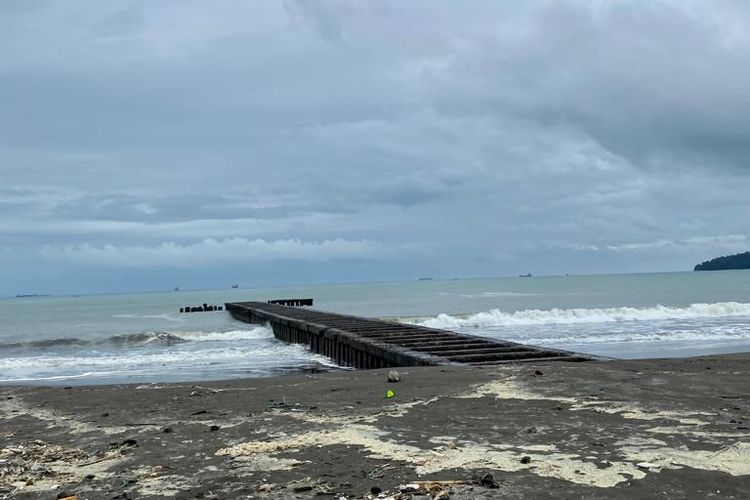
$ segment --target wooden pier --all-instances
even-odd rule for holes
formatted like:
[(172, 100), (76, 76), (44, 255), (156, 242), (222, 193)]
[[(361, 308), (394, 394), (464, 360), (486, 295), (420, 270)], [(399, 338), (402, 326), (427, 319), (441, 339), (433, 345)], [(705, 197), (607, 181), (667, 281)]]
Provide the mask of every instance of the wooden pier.
[(566, 351), (531, 346), (392, 321), (359, 317), (261, 302), (226, 303), (226, 309), (233, 317), (244, 322), (270, 325), (276, 338), (286, 342), (304, 344), (313, 352), (328, 356), (340, 365), (365, 369), (404, 366), (427, 365), (466, 364), (478, 366), (527, 361), (587, 361), (589, 357)]

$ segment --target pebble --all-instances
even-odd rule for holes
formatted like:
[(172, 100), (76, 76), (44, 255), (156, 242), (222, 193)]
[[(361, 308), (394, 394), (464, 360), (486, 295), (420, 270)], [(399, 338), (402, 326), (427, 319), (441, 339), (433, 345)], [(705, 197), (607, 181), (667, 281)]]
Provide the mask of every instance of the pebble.
[(658, 468), (660, 467), (656, 464), (648, 462), (640, 462), (636, 464), (637, 467), (645, 469), (651, 469)]
[(495, 481), (493, 475), (489, 473), (487, 473), (480, 478), (479, 483), (479, 484), (488, 488), (494, 489), (499, 488), (499, 484)]
[(399, 373), (395, 370), (390, 370), (388, 373), (387, 377), (387, 381), (392, 383), (399, 382), (400, 378)]

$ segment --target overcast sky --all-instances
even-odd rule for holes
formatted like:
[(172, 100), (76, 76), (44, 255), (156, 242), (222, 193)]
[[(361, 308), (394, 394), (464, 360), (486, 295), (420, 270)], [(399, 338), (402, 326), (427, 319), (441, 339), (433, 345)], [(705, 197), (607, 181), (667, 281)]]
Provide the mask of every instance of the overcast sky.
[(397, 0), (139, 1), (0, 1), (0, 294), (97, 292), (294, 283), (507, 275), (684, 270), (707, 258), (750, 249), (750, 5), (746, 0), (410, 1)]

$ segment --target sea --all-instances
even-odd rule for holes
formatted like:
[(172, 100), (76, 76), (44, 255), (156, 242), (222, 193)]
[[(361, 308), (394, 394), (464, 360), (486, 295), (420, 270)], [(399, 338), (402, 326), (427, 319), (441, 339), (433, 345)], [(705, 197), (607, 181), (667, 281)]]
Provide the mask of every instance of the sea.
[(239, 288), (114, 295), (15, 297), (0, 299), (0, 383), (60, 385), (175, 382), (275, 376), (294, 373), (346, 370), (323, 356), (311, 353), (301, 345), (289, 345), (275, 339), (269, 326), (245, 324), (233, 319), (227, 312), (179, 313), (180, 307), (231, 302), (291, 298), (314, 298), (316, 309), (372, 317), (388, 318), (476, 335), (614, 358), (678, 357), (750, 351), (750, 270), (730, 271), (467, 279), (316, 285), (276, 288)]

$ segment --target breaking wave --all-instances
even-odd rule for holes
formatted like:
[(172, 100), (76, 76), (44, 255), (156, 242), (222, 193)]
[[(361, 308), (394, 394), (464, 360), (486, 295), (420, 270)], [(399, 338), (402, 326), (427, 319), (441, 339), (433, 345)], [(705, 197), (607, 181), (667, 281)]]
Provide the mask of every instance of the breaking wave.
[(254, 340), (272, 338), (273, 334), (270, 328), (263, 326), (259, 326), (244, 330), (234, 330), (222, 332), (170, 331), (125, 334), (95, 339), (66, 338), (48, 339), (36, 341), (0, 344), (0, 350), (9, 349), (34, 350), (39, 349), (53, 349), (57, 347), (74, 346), (95, 346), (108, 345), (135, 347), (142, 345), (172, 345), (190, 342), (212, 342)]
[(523, 310), (510, 313), (494, 309), (490, 311), (463, 316), (453, 316), (444, 313), (426, 320), (418, 321), (420, 325), (436, 328), (452, 329), (472, 327), (479, 328), (522, 325), (537, 325), (622, 322), (627, 321), (644, 321), (717, 317), (750, 316), (750, 304), (734, 302), (707, 303), (698, 303), (683, 307), (675, 307), (659, 305), (645, 308), (624, 307), (583, 309), (559, 309), (541, 310), (537, 309)]

